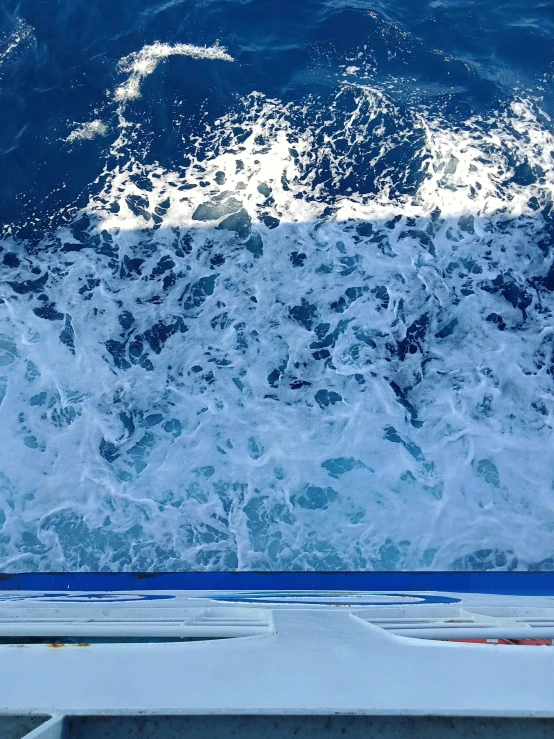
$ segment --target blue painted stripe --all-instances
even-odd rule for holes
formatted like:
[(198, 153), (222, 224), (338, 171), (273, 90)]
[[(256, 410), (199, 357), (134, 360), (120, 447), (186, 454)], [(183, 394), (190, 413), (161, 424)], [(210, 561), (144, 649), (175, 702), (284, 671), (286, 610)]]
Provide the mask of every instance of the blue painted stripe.
[(472, 592), (523, 595), (554, 595), (554, 573), (538, 572), (319, 572), (277, 572), (273, 573), (239, 572), (185, 572), (181, 573), (34, 573), (0, 574), (0, 590), (63, 591), (124, 591), (137, 590), (146, 591), (169, 590), (267, 590), (298, 591), (302, 590), (377, 591), (394, 591), (399, 592), (430, 591), (464, 593)]

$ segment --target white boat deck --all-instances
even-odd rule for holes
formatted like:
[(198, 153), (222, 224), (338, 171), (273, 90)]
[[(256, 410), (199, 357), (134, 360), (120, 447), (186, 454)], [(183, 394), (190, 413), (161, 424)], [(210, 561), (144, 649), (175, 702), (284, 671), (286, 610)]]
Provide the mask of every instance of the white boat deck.
[[(0, 737), (22, 737), (30, 727), (29, 739), (54, 739), (135, 737), (221, 739), (229, 737), (395, 737), (544, 737), (554, 735), (554, 647), (450, 642), (454, 639), (550, 640), (554, 634), (554, 596), (424, 591), (164, 591), (158, 590), (86, 592), (10, 590), (0, 594)], [(37, 716), (54, 717), (33, 729)]]

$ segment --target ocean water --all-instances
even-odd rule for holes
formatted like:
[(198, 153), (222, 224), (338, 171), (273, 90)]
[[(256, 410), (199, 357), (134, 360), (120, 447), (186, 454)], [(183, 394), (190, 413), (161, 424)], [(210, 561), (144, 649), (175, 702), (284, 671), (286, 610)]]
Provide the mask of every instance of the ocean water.
[(267, 570), (554, 569), (554, 124), (554, 6), (542, 0), (410, 0), (124, 0), (1, 0), (0, 16), (0, 567), (3, 571), (253, 569)]

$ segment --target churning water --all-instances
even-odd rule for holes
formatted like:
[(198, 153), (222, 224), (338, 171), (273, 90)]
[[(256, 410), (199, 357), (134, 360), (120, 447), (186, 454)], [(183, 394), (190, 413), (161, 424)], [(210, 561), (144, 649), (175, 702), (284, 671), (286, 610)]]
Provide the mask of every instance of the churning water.
[(550, 3), (477, 0), (302, 0), (128, 0), (122, 4), (93, 0), (4, 0), (0, 9), (0, 565), (3, 570), (366, 569), (554, 569), (554, 266), (554, 135), (553, 130), (554, 12)]

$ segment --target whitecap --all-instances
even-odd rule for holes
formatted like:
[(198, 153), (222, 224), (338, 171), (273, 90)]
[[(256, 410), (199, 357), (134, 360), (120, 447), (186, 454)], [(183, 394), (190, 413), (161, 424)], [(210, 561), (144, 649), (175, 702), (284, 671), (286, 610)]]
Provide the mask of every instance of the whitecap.
[(145, 46), (138, 52), (134, 52), (120, 60), (119, 68), (122, 73), (129, 73), (129, 78), (116, 88), (114, 96), (116, 100), (123, 101), (140, 98), (140, 87), (143, 79), (153, 73), (160, 61), (172, 56), (186, 56), (196, 59), (206, 59), (233, 62), (233, 57), (228, 54), (226, 48), (221, 46), (217, 43), (210, 47), (179, 43), (174, 45), (158, 42), (152, 45)]
[(99, 136), (105, 136), (108, 131), (107, 125), (102, 120), (99, 119), (80, 124), (76, 124), (76, 126), (66, 139), (66, 141), (71, 142), (79, 140), (91, 140)]

